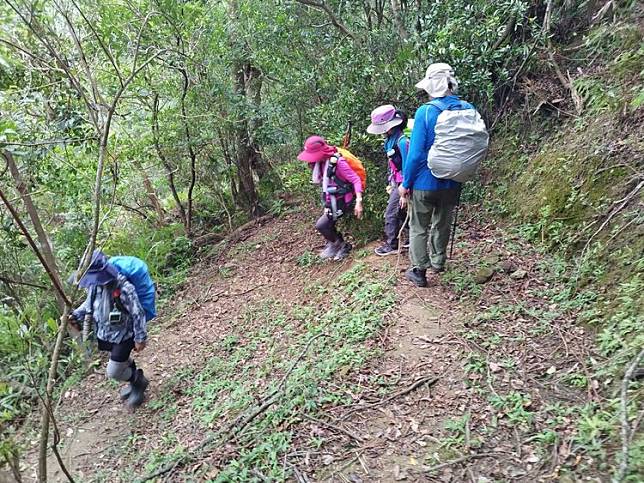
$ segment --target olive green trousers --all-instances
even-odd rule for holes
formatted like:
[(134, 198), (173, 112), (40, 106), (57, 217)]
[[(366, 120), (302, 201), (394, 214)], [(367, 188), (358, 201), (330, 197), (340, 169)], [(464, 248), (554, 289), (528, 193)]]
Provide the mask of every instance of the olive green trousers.
[(448, 190), (432, 191), (413, 190), (410, 203), (410, 246), (409, 251), (412, 266), (422, 269), (427, 269), (431, 267), (438, 269), (444, 268), (447, 256), (447, 249), (449, 242), (454, 211), (455, 207), (458, 202), (460, 188)]

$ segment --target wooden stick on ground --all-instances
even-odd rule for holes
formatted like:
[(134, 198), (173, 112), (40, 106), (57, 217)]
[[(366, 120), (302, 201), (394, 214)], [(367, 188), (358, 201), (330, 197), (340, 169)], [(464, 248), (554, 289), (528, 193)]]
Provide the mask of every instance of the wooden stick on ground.
[(358, 411), (375, 407), (385, 404), (390, 401), (405, 395), (426, 384), (430, 386), (434, 385), (441, 378), (433, 376), (424, 377), (418, 380), (405, 389), (395, 393), (379, 401), (361, 406), (358, 406), (352, 409), (340, 419), (345, 420), (352, 414)]

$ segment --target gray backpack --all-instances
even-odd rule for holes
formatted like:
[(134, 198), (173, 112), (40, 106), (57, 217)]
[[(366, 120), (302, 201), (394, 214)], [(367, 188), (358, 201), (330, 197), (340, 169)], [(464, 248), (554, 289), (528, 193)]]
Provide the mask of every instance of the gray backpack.
[(449, 179), (459, 182), (471, 180), (476, 176), (480, 165), (487, 153), (489, 142), (489, 136), (484, 122), (479, 113), (470, 105), (462, 101), (461, 106), (450, 107), (440, 99), (436, 99), (428, 103), (438, 108), (441, 112), (436, 121), (434, 142), (428, 153), (428, 166), (434, 176), (441, 179)]

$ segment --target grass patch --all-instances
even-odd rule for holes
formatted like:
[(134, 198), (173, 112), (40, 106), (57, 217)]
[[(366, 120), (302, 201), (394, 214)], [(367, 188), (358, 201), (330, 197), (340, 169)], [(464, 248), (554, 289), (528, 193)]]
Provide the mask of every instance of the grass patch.
[[(392, 278), (384, 279), (364, 264), (358, 263), (342, 275), (326, 290), (310, 290), (309, 302), (293, 305), (286, 301), (265, 300), (260, 305), (249, 307), (235, 332), (227, 336), (220, 345), (219, 352), (194, 378), (194, 384), (185, 391), (191, 399), (194, 417), (204, 429), (216, 429), (257, 404), (258, 399), (276, 389), (281, 379), (311, 339), (322, 333), (326, 335), (318, 337), (288, 378), (284, 396), (246, 428), (237, 441), (241, 450), (222, 467), (213, 481), (250, 481), (260, 473), (270, 480), (282, 481), (290, 477), (290, 469), (283, 466), (283, 456), (291, 447), (295, 423), (305, 414), (313, 415), (323, 407), (351, 403), (346, 390), (350, 383), (342, 383), (342, 379), (379, 354), (379, 350), (369, 342), (383, 327), (386, 315), (395, 301), (391, 290)], [(152, 455), (148, 463), (150, 470), (181, 454), (180, 450), (176, 454)], [(317, 447), (325, 444), (324, 438), (318, 438)]]

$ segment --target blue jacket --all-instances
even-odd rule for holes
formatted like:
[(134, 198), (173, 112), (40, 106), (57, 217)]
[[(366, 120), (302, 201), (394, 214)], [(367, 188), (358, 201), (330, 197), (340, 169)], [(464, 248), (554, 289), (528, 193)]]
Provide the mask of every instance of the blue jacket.
[[(395, 129), (393, 133), (385, 141), (384, 146), (384, 150), (386, 154), (392, 149), (394, 148), (394, 144), (396, 144), (400, 153), (402, 165), (404, 167), (408, 155), (409, 141), (401, 129)], [(401, 184), (403, 177), (403, 173), (398, 171), (393, 163), (390, 160), (388, 164), (389, 168), (389, 175), (388, 180), (397, 184)]]
[[(435, 191), (458, 188), (460, 183), (450, 180), (436, 178), (429, 169), (427, 163), (428, 152), (434, 141), (436, 120), (442, 111), (430, 103), (426, 103), (418, 108), (415, 114), (415, 119), (408, 156), (403, 167), (403, 186), (408, 189), (428, 191)], [(431, 102), (439, 102), (444, 105), (446, 109), (474, 109), (472, 105), (462, 101), (455, 94), (441, 98), (435, 99)]]

